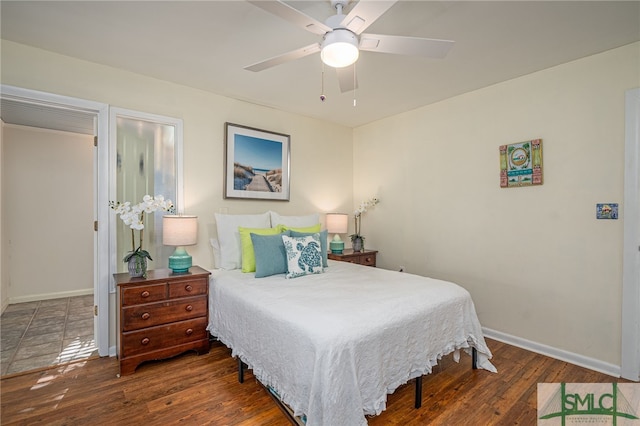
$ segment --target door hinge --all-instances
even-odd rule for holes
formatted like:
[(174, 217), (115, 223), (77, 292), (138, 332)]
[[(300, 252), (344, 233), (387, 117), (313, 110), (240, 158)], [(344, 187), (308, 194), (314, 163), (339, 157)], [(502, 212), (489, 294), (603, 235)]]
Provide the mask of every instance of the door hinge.
[(98, 306), (96, 305), (94, 305), (94, 316), (98, 316)]
[(97, 147), (98, 143), (98, 136), (94, 136), (94, 147)]
[(98, 229), (98, 221), (94, 221), (94, 231), (96, 231), (97, 233)]

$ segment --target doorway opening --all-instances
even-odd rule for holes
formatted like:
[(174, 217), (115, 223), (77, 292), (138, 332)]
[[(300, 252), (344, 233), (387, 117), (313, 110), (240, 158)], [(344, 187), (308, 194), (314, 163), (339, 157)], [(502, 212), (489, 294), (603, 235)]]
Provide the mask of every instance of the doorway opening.
[[(89, 195), (81, 201), (89, 209), (88, 238), (82, 247), (64, 247), (67, 240), (75, 241), (66, 235), (55, 237), (53, 232), (41, 232), (31, 243), (32, 263), (41, 265), (41, 257), (48, 255), (39, 249), (45, 240), (53, 241), (56, 252), (61, 253), (67, 270), (66, 279), (74, 278), (74, 252), (87, 251), (89, 258), (78, 262), (90, 262), (89, 283), (82, 283), (78, 289), (48, 287), (47, 273), (33, 273), (32, 281), (43, 286), (24, 294), (16, 294), (9, 285), (19, 272), (11, 269), (24, 269), (24, 265), (16, 266), (8, 259), (12, 249), (7, 233), (9, 226), (3, 216), (2, 245), (2, 261), (0, 269), (2, 274), (2, 300), (3, 308), (10, 302), (37, 302), (41, 299), (53, 299), (72, 298), (92, 293), (92, 303), (85, 310), (92, 319), (95, 342), (100, 356), (109, 355), (109, 272), (108, 169), (108, 105), (84, 100), (1, 85), (2, 119), (9, 126), (21, 129), (28, 129), (50, 134), (84, 135), (89, 140), (90, 148), (84, 148), (85, 157), (89, 149), (88, 168), (91, 172), (82, 179), (85, 186), (89, 187)], [(54, 210), (64, 210), (66, 198), (72, 199), (76, 195), (59, 187), (56, 192), (60, 201), (54, 205), (42, 205), (37, 209), (42, 216), (51, 216)], [(64, 165), (51, 173), (50, 179), (46, 178), (46, 174), (36, 179), (42, 184), (47, 180), (57, 182), (56, 177), (65, 177), (75, 171), (73, 166)], [(23, 202), (30, 194), (29, 185), (23, 188), (25, 182), (5, 182), (2, 195), (4, 207), (7, 186), (12, 185), (24, 192)], [(43, 144), (31, 154), (38, 157), (44, 154)], [(58, 219), (56, 228), (64, 228), (66, 221)], [(63, 155), (55, 149), (48, 154)], [(73, 211), (67, 211), (69, 216), (73, 217)], [(87, 304), (85, 297), (81, 304)], [(7, 145), (7, 140), (3, 140), (3, 145)]]

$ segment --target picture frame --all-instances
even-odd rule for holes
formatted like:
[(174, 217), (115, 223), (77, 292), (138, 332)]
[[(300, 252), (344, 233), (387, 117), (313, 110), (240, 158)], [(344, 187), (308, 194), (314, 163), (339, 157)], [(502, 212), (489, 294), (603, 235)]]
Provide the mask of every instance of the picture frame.
[(535, 139), (507, 145), (499, 146), (500, 160), (500, 187), (504, 188), (530, 186), (543, 184), (542, 139)]
[(229, 198), (263, 200), (289, 201), (290, 193), (290, 135), (255, 128), (227, 122), (225, 126), (224, 195), (225, 199)]

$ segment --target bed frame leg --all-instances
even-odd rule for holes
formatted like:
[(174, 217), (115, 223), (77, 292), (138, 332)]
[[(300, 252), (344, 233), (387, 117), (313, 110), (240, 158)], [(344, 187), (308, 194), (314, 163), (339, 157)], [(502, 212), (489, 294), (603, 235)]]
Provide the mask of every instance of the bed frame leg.
[(420, 376), (416, 378), (415, 387), (415, 401), (414, 406), (417, 410), (421, 407), (422, 401), (422, 376)]
[(245, 365), (239, 357), (238, 358), (238, 379), (239, 383), (243, 383), (244, 381), (244, 365)]
[(478, 368), (478, 359), (477, 349), (474, 347), (472, 347), (472, 367), (474, 370)]

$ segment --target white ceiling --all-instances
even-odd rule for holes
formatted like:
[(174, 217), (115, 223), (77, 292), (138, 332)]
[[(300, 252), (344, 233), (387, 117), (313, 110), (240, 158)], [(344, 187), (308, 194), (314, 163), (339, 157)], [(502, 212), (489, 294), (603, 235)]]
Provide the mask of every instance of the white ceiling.
[[(317, 54), (256, 73), (244, 70), (245, 66), (318, 41), (318, 37), (244, 1), (41, 1), (1, 1), (1, 38), (66, 55), (201, 89), (250, 102), (354, 127), (467, 92), (640, 40), (640, 1), (400, 1), (365, 31), (373, 33), (456, 40), (456, 44), (446, 58), (439, 60), (363, 52), (357, 64), (359, 88), (354, 92), (340, 93), (335, 73), (329, 68), (325, 68), (324, 85), (325, 103), (319, 100), (322, 89), (322, 64)], [(290, 5), (321, 21), (333, 13), (328, 0), (318, 1), (287, 1)]]

